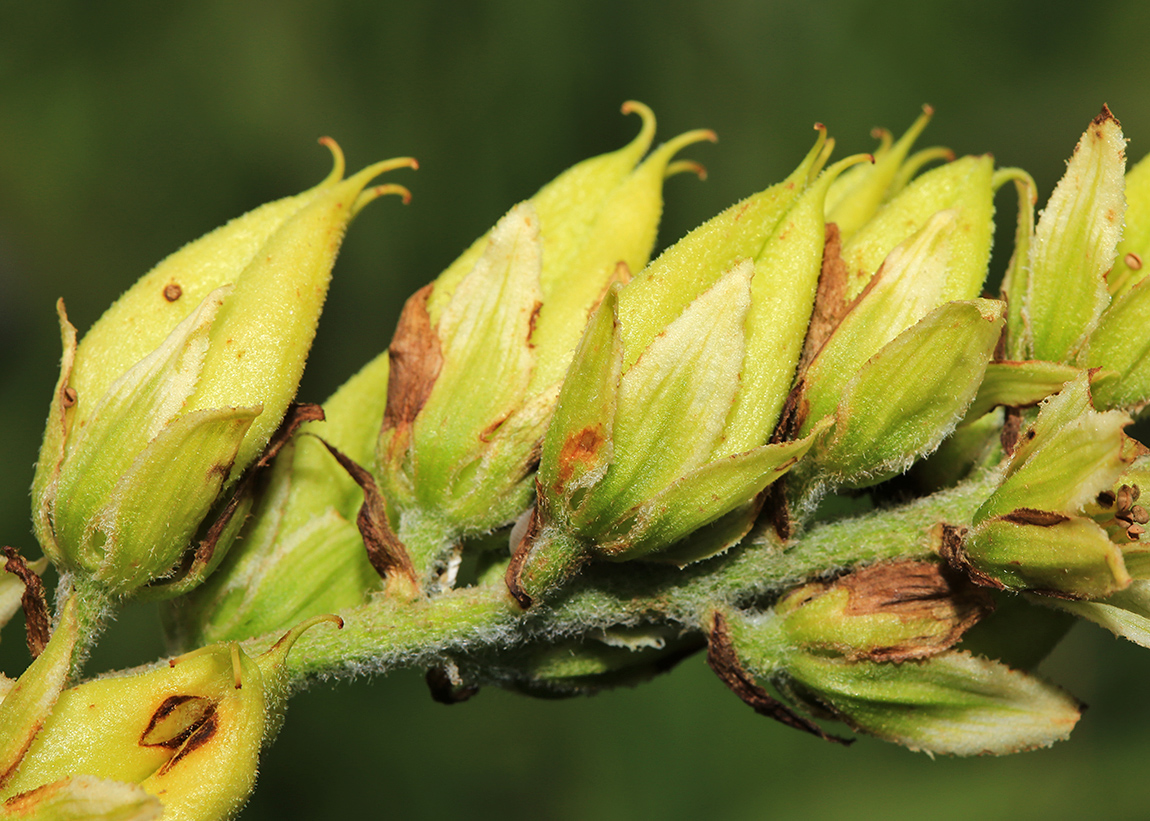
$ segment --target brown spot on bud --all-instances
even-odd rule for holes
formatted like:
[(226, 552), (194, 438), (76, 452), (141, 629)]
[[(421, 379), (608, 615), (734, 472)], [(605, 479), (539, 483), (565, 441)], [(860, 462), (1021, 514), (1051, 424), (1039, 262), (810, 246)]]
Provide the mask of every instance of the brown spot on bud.
[(181, 746), (204, 721), (214, 712), (216, 705), (207, 698), (189, 695), (172, 695), (165, 699), (154, 712), (138, 743), (142, 746), (161, 747), (175, 750)]
[(1128, 268), (1136, 271), (1141, 269), (1143, 264), (1142, 258), (1138, 253), (1130, 252), (1124, 256), (1123, 261)]
[(969, 628), (994, 609), (994, 601), (987, 592), (976, 587), (963, 575), (952, 572), (936, 563), (920, 561), (897, 561), (873, 565), (851, 573), (828, 585), (827, 590), (845, 589), (849, 592), (844, 616), (863, 617), (875, 614), (892, 615), (905, 622), (930, 621), (936, 628), (918, 636), (907, 637), (896, 645), (870, 648), (847, 655), (853, 660), (891, 661), (895, 662), (932, 656), (951, 648)]
[(382, 431), (395, 430), (390, 449), (392, 456), (405, 449), (411, 426), (430, 394), (443, 363), (439, 339), (430, 321), (427, 305), (433, 286), (428, 284), (411, 296), (405, 304), (389, 349), (390, 369), (389, 373), (387, 401), (383, 419)]
[(174, 303), (181, 297), (183, 292), (181, 286), (173, 281), (163, 288), (163, 296), (166, 301), (170, 303)]
[(527, 340), (528, 347), (533, 348), (534, 346), (533, 337), (540, 312), (543, 306), (542, 301), (536, 301), (533, 306), (529, 319), (528, 327)]
[(850, 276), (848, 268), (841, 256), (841, 234), (836, 223), (826, 223), (825, 232), (825, 242), (821, 269), (814, 306), (797, 372), (802, 373), (841, 322), (853, 303), (847, 300)]
[(78, 394), (74, 387), (68, 386), (64, 386), (61, 392), (61, 405), (65, 408), (71, 408), (78, 402)]
[(605, 441), (604, 431), (602, 425), (592, 425), (584, 428), (568, 437), (561, 448), (558, 457), (558, 468), (555, 491), (560, 494), (577, 467), (587, 470), (597, 465), (599, 453)]
[(1051, 527), (1069, 521), (1070, 517), (1055, 512), (1023, 507), (1016, 509), (998, 518), (1002, 520), (1016, 524), (1043, 527)]
[(1103, 104), (1101, 111), (1092, 121), (1092, 126), (1099, 126), (1109, 121), (1113, 121), (1117, 124), (1118, 120), (1109, 108), (1107, 104)]

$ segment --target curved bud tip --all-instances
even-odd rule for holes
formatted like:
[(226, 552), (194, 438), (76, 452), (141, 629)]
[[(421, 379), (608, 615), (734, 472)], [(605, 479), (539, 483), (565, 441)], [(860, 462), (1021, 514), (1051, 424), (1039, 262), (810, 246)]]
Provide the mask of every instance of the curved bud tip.
[(346, 166), (344, 155), (338, 144), (332, 137), (324, 136), (318, 139), (319, 144), (323, 145), (331, 151), (333, 159), (333, 167), (327, 178), (320, 185), (327, 185), (337, 182), (342, 179), (345, 172)]
[(893, 140), (893, 136), (890, 130), (882, 127), (876, 127), (871, 130), (870, 135), (872, 138), (880, 141), (880, 148), (889, 146)]
[(669, 163), (664, 172), (664, 180), (681, 173), (694, 173), (700, 181), (706, 181), (708, 173), (704, 165), (696, 161), (683, 159)]
[(392, 194), (400, 196), (404, 205), (409, 204), (412, 196), (410, 190), (403, 185), (395, 184), (382, 184), (364, 190), (353, 203), (351, 209), (352, 216), (357, 215), (366, 205), (383, 196)]
[(630, 100), (623, 103), (620, 110), (624, 114), (636, 113), (642, 118), (642, 125), (640, 131), (630, 145), (641, 148), (635, 159), (644, 155), (653, 141), (656, 128), (656, 118), (651, 108), (641, 102)]

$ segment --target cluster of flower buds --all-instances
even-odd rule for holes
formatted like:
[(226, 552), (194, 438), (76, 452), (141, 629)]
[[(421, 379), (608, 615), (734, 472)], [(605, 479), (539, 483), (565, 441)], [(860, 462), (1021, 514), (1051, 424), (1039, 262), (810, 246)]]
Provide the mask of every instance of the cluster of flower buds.
[[(65, 352), (33, 489), (35, 529), (47, 556), (72, 580), (52, 640), (0, 703), (0, 796), (10, 814), (137, 812), (228, 817), (253, 784), (257, 751), (283, 705), (283, 657), (298, 631), (257, 659), (234, 643), (361, 606), (436, 623), (437, 639), (408, 658), (434, 664), (428, 680), (440, 700), (461, 700), (486, 680), (536, 695), (576, 694), (645, 678), (705, 644), (714, 671), (758, 712), (830, 738), (764, 688), (810, 714), (930, 753), (1007, 753), (1064, 738), (1080, 716), (1075, 700), (1026, 671), (1065, 625), (1066, 611), (1050, 614), (1024, 662), (1011, 647), (1012, 615), (990, 614), (1005, 592), (1031, 595), (1150, 646), (1150, 514), (1139, 500), (1150, 481), (1150, 453), (1124, 430), (1150, 400), (1150, 279), (1141, 272), (1150, 247), (1150, 160), (1125, 174), (1124, 137), (1108, 109), (1092, 122), (1037, 223), (1035, 185), (1025, 172), (935, 147), (911, 153), (931, 114), (928, 108), (899, 140), (882, 131), (877, 151), (830, 162), (834, 143), (820, 125), (812, 149), (786, 179), (729, 207), (651, 260), (667, 175), (702, 168), (675, 153), (714, 134), (692, 130), (651, 151), (656, 122), (645, 105), (626, 103), (644, 122), (631, 144), (574, 166), (516, 207), (405, 305), (393, 342), (319, 409), (289, 411), (345, 226), (365, 203), (400, 186), (368, 186), (378, 173), (414, 162), (387, 160), (343, 180), (343, 157), (320, 187), (251, 212), (171, 256), (119, 300), (79, 344), (60, 306)], [(959, 493), (962, 520), (940, 521), (951, 501), (922, 498), (932, 545), (866, 555), (851, 544), (786, 569), (826, 492), (870, 490), (916, 466), (935, 488), (953, 485), (976, 464), (985, 469)], [(177, 620), (184, 642), (209, 645), (162, 668), (65, 687), (90, 630), (80, 597), (181, 596)], [(636, 578), (720, 579), (688, 605), (547, 629), (548, 610), (586, 564), (601, 564), (589, 583), (628, 576), (610, 565), (638, 560), (666, 565)], [(446, 600), (469, 628), (466, 595), (452, 595), (462, 572), (476, 585), (475, 600), (525, 630), (506, 645), (468, 648), (429, 613)], [(1017, 238), (1001, 299), (984, 298), (997, 189), (1010, 181), (1020, 192)], [(769, 578), (726, 591), (718, 573), (755, 552)], [(32, 571), (0, 577), (0, 618), (13, 607)], [(744, 542), (745, 553), (679, 572)], [(258, 493), (250, 477), (269, 467)]]
[[(279, 458), (239, 551), (179, 613), (184, 630), (203, 641), (245, 636), (281, 628), (297, 619), (358, 604), (381, 586), (380, 573), (394, 581), (395, 566), (365, 560), (365, 493), (378, 501), (366, 526), (405, 560), (405, 593), (432, 584), (438, 589), (450, 588), (462, 560), (461, 543), (514, 521), (531, 503), (541, 438), (550, 421), (561, 382), (588, 317), (613, 282), (625, 282), (648, 262), (661, 214), (663, 179), (680, 171), (703, 171), (695, 162), (672, 159), (682, 147), (715, 137), (711, 131), (689, 131), (650, 151), (656, 123), (648, 107), (630, 101), (622, 110), (642, 116), (640, 135), (622, 149), (580, 162), (513, 209), (437, 278), (407, 301), (389, 351), (373, 360), (323, 406), (325, 420), (310, 423)], [(316, 436), (347, 458), (341, 468)]]
[(384, 193), (408, 194), (400, 185), (367, 186), (382, 172), (415, 164), (407, 158), (377, 163), (343, 180), (344, 160), (334, 141), (326, 140), (336, 159), (333, 173), (315, 189), (263, 206), (186, 246), (146, 275), (111, 307), (77, 346), (76, 331), (58, 306), (65, 350), (33, 485), (33, 518), (40, 545), (60, 570), (115, 597), (127, 596), (160, 579), (170, 595), (195, 585), (219, 563), (244, 516), (221, 519), (196, 550), (195, 539), (220, 498), (267, 447), (295, 395), (327, 291), (331, 269), (348, 223), (365, 204)]
[[(642, 557), (683, 564), (723, 551), (747, 534), (763, 506), (765, 488), (789, 470), (795, 475), (793, 497), (806, 507), (829, 486), (864, 487), (903, 471), (948, 435), (974, 399), (1003, 328), (1004, 305), (978, 297), (990, 258), (994, 191), (1014, 172), (995, 172), (990, 157), (964, 157), (910, 180), (926, 160), (948, 156), (941, 148), (906, 156), (929, 114), (924, 115), (896, 145), (884, 144), (873, 166), (854, 156), (823, 169), (832, 144), (822, 136), (797, 170), (781, 183), (737, 204), (684, 238), (604, 301), (588, 327), (560, 395), (558, 411), (544, 441), (539, 471), (537, 506), (507, 575), (511, 590), (524, 605), (556, 588), (590, 557), (618, 561)], [(847, 238), (827, 219), (827, 214), (849, 214)]]

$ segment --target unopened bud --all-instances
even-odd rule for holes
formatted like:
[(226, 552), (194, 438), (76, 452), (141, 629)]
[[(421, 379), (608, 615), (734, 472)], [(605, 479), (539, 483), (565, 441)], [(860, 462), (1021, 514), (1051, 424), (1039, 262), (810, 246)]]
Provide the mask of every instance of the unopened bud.
[[(172, 572), (216, 500), (264, 449), (294, 396), (315, 331), (334, 260), (348, 222), (366, 202), (397, 187), (364, 188), (381, 172), (414, 163), (406, 159), (380, 162), (341, 182), (336, 174), (311, 196), (304, 196), (277, 221), (255, 220), (265, 233), (252, 249), (247, 241), (253, 219), (239, 219), (178, 253), (175, 262), (162, 264), (166, 285), (148, 275), (112, 309), (119, 330), (127, 325), (153, 349), (118, 373), (122, 345), (98, 322), (96, 334), (76, 345), (76, 333), (59, 307), (65, 349), (61, 375), (53, 400), (33, 489), (34, 523), (43, 549), (62, 570), (88, 577), (112, 596), (124, 596)], [(157, 299), (175, 305), (207, 288), (212, 286), (192, 309), (156, 307)], [(252, 252), (226, 265), (212, 260), (237, 245)]]

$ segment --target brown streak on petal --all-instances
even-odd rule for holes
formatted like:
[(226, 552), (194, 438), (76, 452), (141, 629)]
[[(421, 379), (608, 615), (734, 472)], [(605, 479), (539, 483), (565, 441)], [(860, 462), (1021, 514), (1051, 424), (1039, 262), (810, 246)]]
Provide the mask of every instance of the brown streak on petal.
[(48, 611), (45, 590), (42, 580), (27, 564), (23, 557), (14, 547), (4, 546), (1, 551), (7, 560), (4, 569), (20, 578), (24, 585), (24, 591), (21, 597), (21, 603), (25, 616), (27, 646), (33, 658), (38, 657), (48, 642), (50, 634)]
[(1041, 527), (1051, 527), (1069, 521), (1070, 517), (1055, 512), (1023, 507), (1016, 509), (1004, 515), (997, 517), (1001, 520), (1021, 525), (1031, 525)]
[(1005, 407), (1004, 422), (1000, 434), (1000, 442), (1006, 455), (1012, 456), (1017, 446), (1023, 418), (1021, 407)]
[(772, 696), (755, 682), (743, 667), (731, 639), (724, 615), (715, 611), (708, 640), (707, 663), (730, 690), (759, 714), (775, 720), (787, 726), (810, 733), (828, 741), (845, 745), (852, 744), (853, 740), (830, 735), (813, 722), (800, 716)]
[(427, 305), (433, 286), (428, 284), (411, 296), (405, 304), (389, 349), (390, 366), (387, 392), (387, 400), (382, 427), (384, 431), (395, 429), (397, 434), (392, 438), (393, 450), (405, 447), (409, 429), (430, 395), (443, 363), (439, 338), (431, 325)]
[(367, 553), (369, 561), (380, 576), (385, 579), (397, 574), (404, 575), (416, 591), (420, 587), (414, 566), (405, 546), (392, 531), (387, 514), (386, 503), (371, 473), (322, 438), (316, 436), (362, 490), (364, 499), (356, 519)]
[[(154, 712), (138, 743), (140, 746), (161, 747), (175, 750), (181, 746), (203, 722), (207, 720), (216, 707), (205, 697), (186, 695), (173, 695), (165, 699)], [(157, 736), (157, 727), (179, 707), (193, 701), (202, 703), (203, 710), (201, 716), (184, 727), (176, 734), (166, 738)]]
[(785, 543), (791, 539), (794, 533), (794, 526), (786, 491), (786, 475), (766, 487), (759, 497), (768, 519), (780, 540)]
[(826, 234), (821, 271), (814, 306), (798, 368), (800, 375), (836, 328), (852, 305), (846, 298), (849, 284), (849, 274), (847, 266), (841, 255), (841, 234), (836, 223), (826, 223)]
[(532, 339), (534, 334), (538, 318), (543, 305), (542, 301), (536, 301), (533, 305), (528, 324), (527, 343), (529, 348), (534, 348), (534, 343)]
[(156, 775), (165, 775), (185, 757), (211, 741), (219, 728), (219, 718), (218, 713), (213, 711), (193, 731), (186, 739), (174, 756), (157, 771)]
[[(531, 508), (530, 518), (518, 545), (514, 548), (510, 563), (505, 574), (505, 582), (510, 593), (524, 610), (529, 609), (533, 602), (532, 597), (523, 590), (520, 578), (525, 562), (530, 554), (541, 527), (541, 519), (538, 506)], [(542, 498), (537, 486), (537, 500)]]
[(801, 376), (786, 397), (779, 419), (769, 440), (769, 444), (776, 444), (793, 439), (802, 426), (809, 411), (809, 404), (804, 395), (805, 381)]

